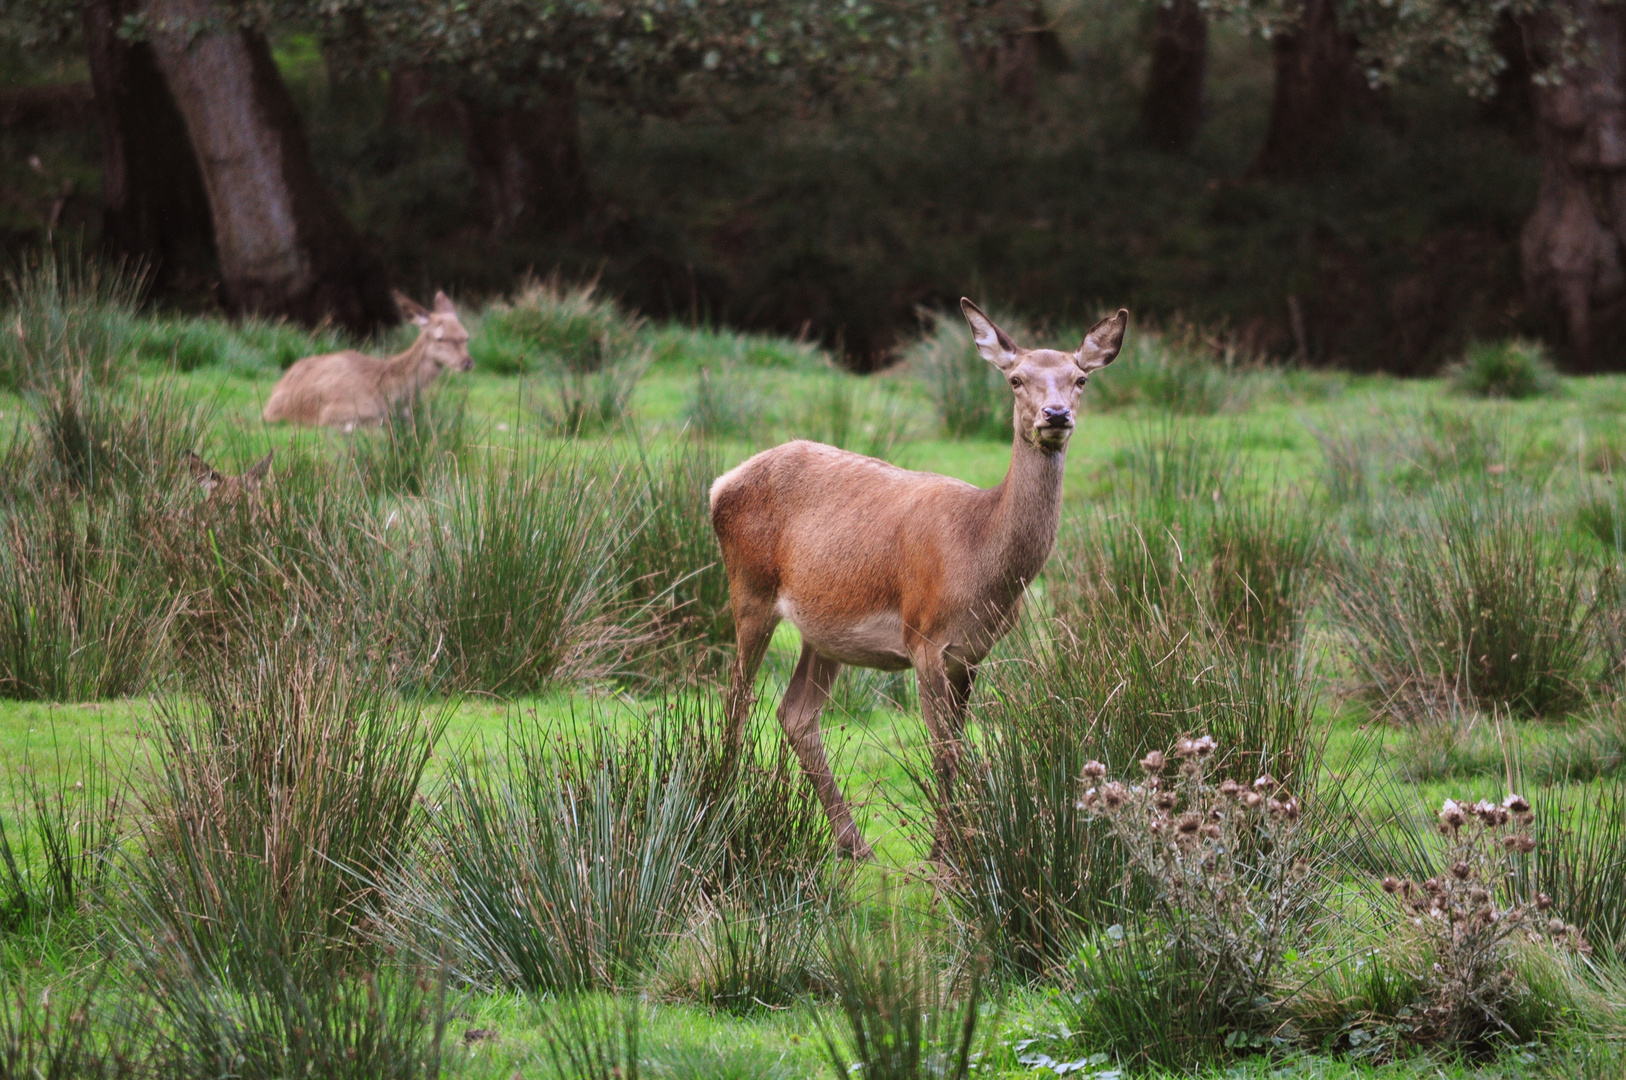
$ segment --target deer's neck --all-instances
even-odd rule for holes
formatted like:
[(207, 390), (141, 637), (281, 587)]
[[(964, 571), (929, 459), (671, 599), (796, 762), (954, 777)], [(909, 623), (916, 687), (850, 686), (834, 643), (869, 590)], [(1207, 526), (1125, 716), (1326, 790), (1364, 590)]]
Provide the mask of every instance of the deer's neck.
[(428, 337), (427, 332), (421, 332), (416, 341), (404, 351), (384, 360), (379, 381), (379, 389), (383, 396), (392, 403), (401, 401), (419, 392), (433, 377), (433, 366), (427, 361)]
[(1054, 547), (1060, 520), (1066, 452), (1048, 450), (1031, 444), (1018, 435), (1014, 441), (1010, 469), (1002, 483), (992, 490), (994, 508), (991, 520), (990, 538), (1005, 584), (1014, 591), (1020, 591), (1039, 574)]

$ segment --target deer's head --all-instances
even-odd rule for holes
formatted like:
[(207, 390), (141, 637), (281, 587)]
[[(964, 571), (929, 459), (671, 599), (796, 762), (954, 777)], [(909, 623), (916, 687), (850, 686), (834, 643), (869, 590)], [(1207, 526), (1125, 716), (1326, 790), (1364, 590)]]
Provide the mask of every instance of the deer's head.
[(1014, 421), (1017, 434), (1032, 445), (1049, 450), (1064, 450), (1075, 426), (1077, 403), (1090, 374), (1112, 362), (1120, 350), (1129, 317), (1124, 309), (1092, 326), (1075, 352), (1020, 348), (970, 300), (962, 298), (961, 307), (970, 325), (979, 354), (1002, 372), (1015, 397)]
[(452, 303), (443, 292), (436, 292), (433, 310), (427, 310), (397, 291), (395, 300), (404, 317), (420, 328), (420, 341), (427, 341), (425, 356), (441, 368), (465, 371), (472, 369), (473, 361), (467, 347), (470, 336), (459, 320)]
[(197, 454), (189, 450), (183, 455), (193, 480), (203, 489), (211, 500), (230, 500), (242, 494), (253, 494), (258, 492), (269, 469), (274, 452), (268, 452), (261, 460), (238, 476), (228, 476), (216, 470)]

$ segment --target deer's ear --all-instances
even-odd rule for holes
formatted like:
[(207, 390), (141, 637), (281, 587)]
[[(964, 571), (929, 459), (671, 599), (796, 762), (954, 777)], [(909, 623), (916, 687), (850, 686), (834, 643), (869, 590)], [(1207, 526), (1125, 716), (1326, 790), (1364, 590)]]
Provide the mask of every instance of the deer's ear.
[(1075, 362), (1081, 371), (1088, 374), (1111, 363), (1121, 349), (1128, 322), (1128, 311), (1121, 308), (1115, 315), (1102, 319), (1089, 330), (1074, 356)]
[(243, 473), (240, 479), (248, 486), (252, 488), (257, 488), (263, 480), (269, 469), (275, 450), (269, 452), (259, 461)]
[(961, 298), (961, 308), (972, 330), (975, 344), (980, 355), (1002, 371), (1008, 370), (1017, 363), (1017, 347), (1010, 337), (984, 314), (980, 308), (967, 298)]
[(418, 326), (423, 326), (427, 324), (429, 317), (429, 312), (417, 303), (398, 291), (393, 294), (396, 305), (404, 317)]
[(455, 314), (455, 309), (452, 302), (443, 291), (437, 291), (434, 300), (434, 312), (441, 314)]
[(189, 449), (184, 456), (190, 473), (194, 481), (208, 493), (222, 481), (223, 477), (194, 452)]

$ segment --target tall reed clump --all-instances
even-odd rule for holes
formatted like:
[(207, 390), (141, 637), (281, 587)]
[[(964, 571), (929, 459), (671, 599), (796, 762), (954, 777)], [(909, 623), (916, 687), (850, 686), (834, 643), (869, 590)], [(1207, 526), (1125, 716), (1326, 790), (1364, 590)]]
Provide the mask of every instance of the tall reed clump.
[(644, 451), (629, 478), (635, 485), (633, 500), (625, 519), (626, 536), (615, 556), (617, 572), (625, 587), (625, 599), (636, 620), (648, 627), (629, 665), (644, 674), (718, 674), (726, 661), (726, 649), (734, 640), (726, 573), (709, 514), (709, 485), (723, 471), (721, 458), (704, 438), (679, 441), (659, 456)]
[(138, 866), (142, 938), (152, 941), (155, 978), (170, 979), (205, 971), (248, 992), (338, 969), (358, 955), (381, 914), (376, 883), (413, 849), (420, 823), (412, 807), (448, 710), (395, 692), (396, 673), (387, 665), (324, 641), (270, 638), (238, 666), (204, 669), (191, 686), (195, 696), (159, 705), (161, 787), (152, 800), (147, 859)]
[(1555, 909), (1579, 928), (1586, 941), (1604, 955), (1619, 959), (1626, 944), (1626, 776), (1618, 771), (1601, 784), (1582, 787), (1554, 786), (1539, 788), (1530, 800), (1535, 819), (1530, 833), (1538, 845), (1529, 865), (1521, 868), (1526, 890), (1552, 897)]
[(22, 800), (8, 827), (5, 810), (0, 810), (0, 931), (16, 932), (49, 915), (74, 911), (109, 884), (114, 853), (123, 839), (126, 789), (122, 778), (111, 774), (105, 743), (98, 753), (86, 742), (65, 757), (59, 746), (48, 778), (30, 760), (17, 785), (23, 790), (5, 793)]
[(180, 481), (182, 456), (202, 444), (210, 425), (207, 407), (187, 401), (176, 383), (166, 379), (109, 387), (91, 379), (83, 369), (70, 369), (34, 385), (25, 395), (35, 419), (35, 482), (58, 485), (97, 497), (113, 489), (141, 497)]
[(398, 412), (391, 412), (376, 432), (356, 432), (347, 443), (348, 456), (364, 490), (373, 495), (425, 496), (439, 477), (455, 470), (468, 454), (473, 438), (467, 414), (467, 392), (444, 391), (414, 397)]
[(778, 742), (759, 739), (762, 717), (754, 719), (748, 751), (736, 759), (725, 752), (717, 710), (686, 697), (651, 704), (630, 718), (596, 718), (555, 731), (511, 722), (505, 752), (487, 765), (471, 757), (456, 761), (432, 816), (429, 857), (395, 877), (391, 893), (403, 914), (402, 931), (430, 956), (441, 949), (463, 960), (471, 977), (532, 989), (558, 991), (621, 987), (653, 971), (672, 941), (695, 920), (701, 900), (726, 905), (746, 896), (823, 896), (821, 874), (831, 842), (825, 817)]
[(1214, 357), (1215, 346), (1190, 325), (1181, 325), (1157, 334), (1136, 334), (1110, 368), (1092, 381), (1092, 391), (1085, 399), (1092, 407), (1108, 410), (1140, 405), (1180, 415), (1209, 415), (1243, 406), (1253, 394), (1247, 372), (1241, 368), (1233, 351), (1221, 348), (1221, 358)]
[(85, 504), (61, 486), (51, 486), (34, 498), (15, 494), (0, 503), (0, 697), (70, 701), (117, 697), (139, 692), (160, 669), (170, 627), (181, 605), (171, 592), (149, 544), (148, 511), (128, 496)]
[[(926, 312), (921, 315), (926, 324), (922, 337), (907, 349), (904, 360), (919, 377), (933, 402), (945, 434), (954, 439), (973, 438), (1007, 439), (1012, 433), (1010, 393), (999, 371), (980, 357), (975, 349), (963, 317), (957, 312)], [(1010, 331), (1022, 338), (1020, 327)]]
[(37, 249), (0, 273), (0, 322), (7, 330), (0, 338), (0, 388), (19, 391), (55, 382), (71, 372), (82, 372), (95, 382), (113, 375), (132, 336), (137, 304), (145, 285), (145, 275), (136, 269), (95, 259), (72, 247)]
[(105, 1005), (100, 971), (76, 998), (54, 999), (49, 990), (36, 994), (26, 978), (11, 979), (0, 1002), (0, 1077), (19, 1080), (128, 1080), (156, 1073), (149, 1037), (127, 1012), (110, 1012)]
[(836, 1076), (862, 1075), (880, 1080), (966, 1080), (974, 1067), (983, 981), (975, 971), (965, 980), (964, 995), (955, 995), (956, 981), (940, 968), (918, 937), (894, 910), (876, 920), (859, 915), (833, 922), (825, 940), (823, 964), (841, 1014), (841, 1027), (822, 1032), (830, 1067)]
[(1266, 772), (1250, 783), (1213, 778), (1215, 739), (1181, 738), (1170, 755), (1154, 749), (1139, 761), (1140, 777), (1130, 782), (1108, 779), (1108, 768), (1096, 760), (1085, 764), (1080, 781), (1085, 812), (1103, 819), (1147, 900), (1117, 933), (1090, 936), (1074, 961), (1075, 994), (1069, 998), (1068, 1025), (1081, 1047), (1104, 1048), (1122, 1061), (1185, 1069), (1229, 1046), (1251, 1046), (1273, 1030), (1276, 978), (1294, 947), (1307, 937), (1309, 918), (1327, 884), (1311, 861), (1312, 850), (1303, 826), (1304, 804)]
[(1333, 577), (1334, 596), (1354, 657), (1377, 699), (1404, 718), (1425, 715), (1459, 699), (1486, 707), (1499, 705), (1525, 716), (1553, 715), (1580, 702), (1592, 670), (1593, 646), (1582, 568), (1559, 542), (1539, 501), (1520, 485), (1488, 486), (1456, 481), (1433, 488), (1421, 513), (1395, 513), (1368, 546), (1346, 541)]
[(1497, 342), (1474, 342), (1469, 345), (1463, 358), (1448, 369), (1447, 374), (1453, 391), (1467, 396), (1518, 400), (1551, 395), (1560, 389), (1559, 377), (1546, 348), (1540, 341), (1509, 339)]
[(823, 381), (802, 398), (801, 405), (788, 419), (791, 432), (796, 437), (809, 439), (872, 457), (887, 458), (906, 433), (907, 421), (903, 406), (894, 395), (876, 381), (867, 381), (855, 376), (838, 375), (827, 381)]
[(557, 680), (601, 676), (617, 667), (633, 642), (616, 569), (617, 551), (630, 510), (622, 474), (601, 469), (596, 462), (563, 451), (547, 452), (534, 447), (509, 461), (489, 460), (443, 489), (445, 509), (424, 525), (411, 571), (420, 578), (415, 588), (420, 622), (433, 636), (426, 647), (452, 686), (501, 693), (533, 692)]

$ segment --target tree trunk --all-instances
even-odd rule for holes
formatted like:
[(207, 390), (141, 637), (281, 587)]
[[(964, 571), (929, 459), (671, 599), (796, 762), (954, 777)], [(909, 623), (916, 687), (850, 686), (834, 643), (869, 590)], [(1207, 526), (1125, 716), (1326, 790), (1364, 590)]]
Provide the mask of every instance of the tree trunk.
[(1142, 122), (1152, 143), (1159, 148), (1175, 154), (1183, 154), (1189, 149), (1200, 127), (1205, 110), (1204, 84), (1206, 69), (1208, 28), (1205, 15), (1194, 0), (1165, 0), (1156, 11), (1150, 72), (1142, 109)]
[(159, 285), (175, 284), (183, 276), (212, 277), (215, 257), (213, 233), (203, 181), (184, 123), (159, 70), (150, 44), (122, 39), (117, 32), (134, 7), (123, 0), (88, 0), (82, 11), (83, 34), (101, 132), (102, 170), (103, 244), (114, 254), (147, 263)]
[[(1031, 108), (1036, 102), (1038, 69), (1064, 70), (1070, 67), (1070, 61), (1038, 0), (994, 0), (986, 5), (976, 5), (979, 10), (964, 7), (958, 17), (958, 38), (962, 55), (973, 70), (992, 78), (1001, 95), (1024, 108)], [(990, 36), (973, 23), (997, 27)]]
[(571, 81), (560, 79), (545, 84), (543, 97), (530, 103), (491, 107), (468, 97), (460, 98), (458, 114), (467, 159), (478, 187), (481, 218), (495, 237), (560, 227), (577, 218), (585, 203), (588, 189), (580, 146), (576, 89)]
[(389, 78), (385, 109), (387, 117), (391, 123), (436, 135), (457, 135), (461, 132), (460, 107), (450, 93), (436, 86), (426, 68), (402, 64), (392, 69)]
[(1273, 40), (1275, 83), (1267, 136), (1250, 172), (1271, 178), (1289, 178), (1311, 174), (1325, 167), (1344, 134), (1346, 114), (1358, 80), (1354, 64), (1354, 39), (1339, 30), (1334, 0), (1303, 0), (1297, 24), (1288, 32), (1278, 33)]
[(221, 273), (220, 300), (229, 310), (286, 316), (313, 324), (329, 318), (360, 334), (399, 321), (382, 265), (344, 215), (316, 171), (300, 120), (262, 34), (237, 30), (188, 32), (213, 14), (208, 0), (150, 0), (154, 53), (186, 124), (207, 191)]
[[(1564, 320), (1568, 343), (1579, 368), (1595, 370), (1620, 364), (1604, 365), (1600, 337), (1618, 335), (1625, 328), (1626, 267), (1626, 9), (1583, 1), (1572, 4), (1570, 14), (1583, 27), (1579, 40), (1591, 43), (1584, 64), (1564, 69), (1562, 83), (1535, 86), (1532, 91), (1541, 169), (1536, 206), (1521, 235), (1521, 263), (1528, 301), (1535, 310), (1556, 310)], [(1540, 70), (1552, 59), (1562, 28), (1552, 16), (1535, 16), (1524, 21), (1535, 70)]]

